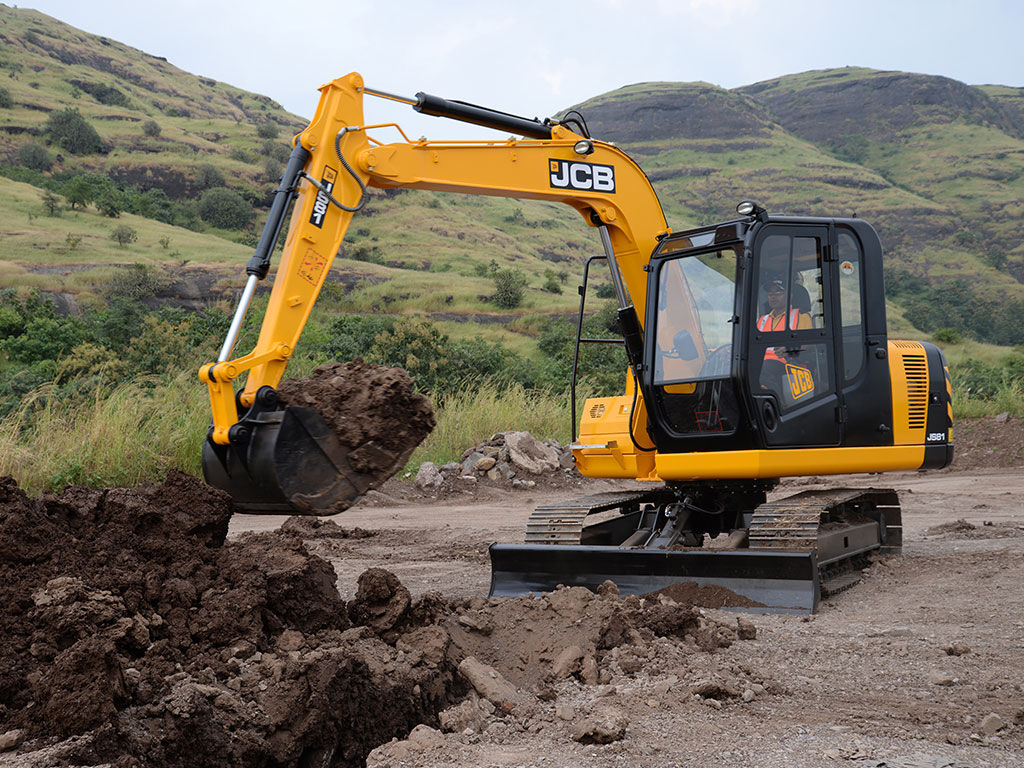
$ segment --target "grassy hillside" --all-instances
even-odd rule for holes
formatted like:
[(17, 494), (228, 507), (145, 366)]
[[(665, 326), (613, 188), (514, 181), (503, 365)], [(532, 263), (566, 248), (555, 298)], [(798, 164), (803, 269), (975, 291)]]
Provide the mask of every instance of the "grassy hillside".
[[(773, 211), (817, 215), (857, 215), (875, 224), (888, 251), (892, 330), (908, 335), (930, 334), (945, 324), (988, 342), (1019, 338), (1012, 311), (1024, 297), (1022, 89), (1003, 86), (972, 87), (943, 78), (851, 68), (794, 75), (729, 91), (704, 83), (643, 83), (605, 93), (579, 106), (594, 136), (619, 143), (649, 174), (674, 229), (730, 217), (738, 199), (755, 198)], [(107, 272), (92, 265), (145, 263), (174, 275), (184, 268), (211, 270), (215, 277), (201, 281), (208, 301), (231, 295), (255, 238), (289, 138), (303, 123), (266, 97), (181, 71), (163, 59), (79, 30), (37, 12), (0, 6), (0, 85), (10, 95), (5, 107), (0, 92), (0, 161), (35, 186), (0, 180), (1, 286), (35, 286), (57, 293), (88, 297)], [(455, 336), (512, 332), (511, 345), (528, 351), (551, 315), (569, 315), (576, 309), (575, 284), (583, 259), (601, 250), (595, 234), (569, 209), (537, 202), (403, 191), (375, 194), (354, 221), (333, 275), (348, 291), (343, 309), (357, 312), (425, 315), (451, 326)], [(107, 219), (93, 205), (46, 216), (40, 185), (60, 191), (67, 178), (82, 172), (98, 174), (125, 189), (158, 191), (179, 207), (161, 223), (150, 215)], [(240, 192), (258, 213), (247, 226), (219, 229), (195, 215), (196, 203), (213, 183)], [(100, 134), (102, 150), (79, 154), (66, 151), (47, 129), (48, 117), (69, 107), (77, 110)], [(490, 300), (494, 269), (515, 268), (526, 276), (529, 286), (519, 308), (501, 310)], [(53, 162), (48, 170), (24, 172), (26, 144), (44, 146)], [(965, 309), (959, 313), (942, 310), (944, 287), (968, 284), (967, 293), (948, 291)], [(123, 248), (109, 237), (121, 222), (138, 231), (137, 240)], [(1007, 318), (981, 327), (970, 318), (1001, 310)]]

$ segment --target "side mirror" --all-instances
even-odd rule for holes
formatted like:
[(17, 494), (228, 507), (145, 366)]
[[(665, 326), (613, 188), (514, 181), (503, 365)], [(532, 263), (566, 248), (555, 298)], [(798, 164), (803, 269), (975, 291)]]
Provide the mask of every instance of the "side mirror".
[(680, 330), (673, 338), (674, 351), (684, 360), (695, 360), (698, 356), (698, 351), (691, 334), (686, 330)]

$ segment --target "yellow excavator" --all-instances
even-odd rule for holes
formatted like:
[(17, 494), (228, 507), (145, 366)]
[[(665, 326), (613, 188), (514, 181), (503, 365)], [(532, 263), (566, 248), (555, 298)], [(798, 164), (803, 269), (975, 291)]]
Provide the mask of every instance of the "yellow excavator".
[[(530, 517), (524, 544), (491, 546), (492, 596), (549, 590), (560, 584), (596, 587), (609, 578), (625, 593), (645, 593), (680, 581), (725, 587), (766, 610), (813, 612), (822, 597), (852, 584), (870, 553), (901, 548), (899, 497), (890, 488), (807, 491), (769, 503), (767, 495), (782, 478), (946, 467), (953, 457), (951, 390), (946, 360), (935, 345), (887, 338), (880, 238), (868, 223), (857, 218), (773, 216), (753, 200), (740, 202), (734, 219), (676, 233), (668, 227), (654, 188), (639, 166), (616, 146), (590, 136), (582, 116), (542, 121), (420, 93), (413, 99), (369, 88), (355, 72), (325, 85), (312, 123), (298, 135), (255, 253), (247, 268), (248, 280), (217, 362), (203, 366), (199, 376), (209, 387), (213, 422), (202, 454), (207, 481), (230, 492), (241, 510), (324, 514), (340, 500), (357, 499), (370, 482), (356, 470), (315, 410), (280, 405), (275, 392), (352, 218), (364, 204), (368, 187), (430, 190), (561, 202), (579, 211), (584, 225), (597, 229), (614, 288), (628, 365), (623, 395), (586, 400), (571, 453), (583, 476), (643, 481), (639, 489), (540, 506)], [(362, 104), (367, 95), (404, 102), (421, 113), (480, 125), (514, 134), (499, 141), (410, 141), (397, 125), (365, 125)], [(289, 208), (291, 219), (258, 342), (249, 355), (233, 357), (235, 342), (258, 281), (265, 278)], [(383, 130), (398, 131), (402, 141), (385, 143), (374, 138)], [(577, 352), (584, 311), (589, 261), (581, 292)], [(234, 382), (247, 372), (246, 385), (236, 393)]]

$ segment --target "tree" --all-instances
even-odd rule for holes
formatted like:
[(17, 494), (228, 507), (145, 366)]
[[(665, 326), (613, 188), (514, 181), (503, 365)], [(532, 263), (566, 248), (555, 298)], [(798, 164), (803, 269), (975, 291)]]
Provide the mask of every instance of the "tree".
[(74, 154), (87, 154), (104, 152), (105, 146), (98, 133), (80, 113), (77, 109), (67, 108), (62, 110), (51, 113), (45, 124), (44, 131), (63, 149)]
[(524, 296), (527, 280), (521, 271), (514, 269), (499, 269), (493, 275), (496, 290), (491, 299), (497, 306), (507, 309), (513, 309), (520, 305)]
[(40, 144), (33, 142), (20, 145), (17, 152), (17, 157), (19, 165), (28, 168), (41, 171), (49, 171), (52, 166), (53, 161), (49, 152)]
[(151, 137), (158, 137), (161, 133), (162, 130), (160, 125), (154, 120), (148, 120), (143, 123), (142, 127), (144, 135)]
[(225, 187), (218, 187), (207, 191), (203, 194), (199, 202), (199, 214), (202, 220), (216, 227), (224, 229), (240, 229), (248, 225), (253, 217), (253, 210), (252, 205), (236, 192)]
[(82, 176), (75, 176), (68, 181), (61, 187), (60, 192), (68, 202), (72, 210), (80, 206), (84, 208), (95, 199), (95, 190), (91, 182), (86, 178)]
[(52, 192), (47, 190), (42, 193), (41, 198), (43, 206), (48, 216), (58, 216), (61, 211), (60, 197)]
[(137, 231), (131, 227), (125, 224), (121, 224), (114, 229), (111, 233), (111, 237), (119, 246), (123, 248), (132, 243), (137, 241), (138, 235)]
[(126, 203), (124, 194), (118, 189), (111, 185), (99, 191), (96, 197), (95, 202), (97, 209), (106, 216), (112, 218), (118, 218), (125, 209)]

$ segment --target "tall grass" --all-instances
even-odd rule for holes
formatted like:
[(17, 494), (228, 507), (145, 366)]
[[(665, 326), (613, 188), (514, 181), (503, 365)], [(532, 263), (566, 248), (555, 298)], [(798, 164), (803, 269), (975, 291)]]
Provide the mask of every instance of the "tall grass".
[(1024, 383), (1010, 381), (1000, 386), (992, 396), (985, 398), (980, 398), (973, 395), (968, 389), (954, 385), (953, 390), (953, 404), (954, 420), (962, 418), (976, 418), (992, 416), (1006, 412), (1017, 418), (1024, 418)]
[(506, 386), (486, 383), (461, 390), (434, 403), (437, 425), (426, 441), (417, 448), (410, 459), (410, 470), (427, 461), (442, 464), (459, 459), (464, 451), (499, 432), (511, 430), (527, 431), (540, 440), (552, 438), (564, 443), (570, 441), (570, 403), (567, 395), (530, 391), (518, 385)]
[(200, 450), (210, 419), (204, 389), (190, 370), (165, 383), (152, 379), (139, 379), (96, 394), (90, 400), (69, 406), (45, 388), (26, 398), (21, 407), (0, 421), (0, 475), (11, 474), (27, 492), (55, 491), (73, 483), (95, 487), (116, 486), (132, 487), (160, 481), (171, 466), (197, 475), (200, 471)]

